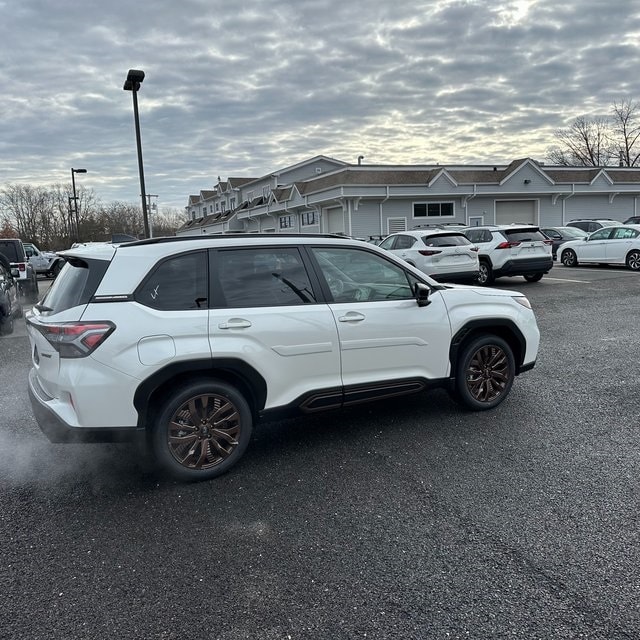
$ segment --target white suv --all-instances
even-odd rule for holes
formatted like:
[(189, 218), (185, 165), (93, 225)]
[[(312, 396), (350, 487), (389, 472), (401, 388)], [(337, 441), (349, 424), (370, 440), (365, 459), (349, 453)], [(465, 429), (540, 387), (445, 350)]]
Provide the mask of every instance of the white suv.
[(500, 276), (523, 276), (529, 282), (537, 282), (553, 268), (552, 241), (545, 236), (537, 226), (517, 224), (510, 225), (493, 225), (464, 228), (464, 233), (471, 242), (478, 246), (480, 259), (478, 283), (482, 285), (490, 285)]
[(36, 419), (51, 441), (119, 441), (145, 434), (160, 465), (181, 480), (206, 479), (223, 473), (241, 457), (249, 442), (254, 423), (260, 419), (327, 410), (440, 386), (449, 389), (466, 407), (477, 410), (495, 408), (509, 394), (515, 376), (534, 367), (540, 336), (528, 299), (518, 292), (439, 284), (401, 260), (371, 244), (335, 236), (254, 234), (183, 238), (158, 238), (119, 245), (81, 246), (63, 253), (67, 263), (41, 302), (26, 316), (33, 363), (29, 376), (29, 391)]
[(478, 248), (470, 242), (462, 232), (435, 228), (426, 228), (395, 233), (388, 236), (380, 243), (380, 247), (389, 251), (438, 281), (472, 281), (477, 279), (479, 269)]

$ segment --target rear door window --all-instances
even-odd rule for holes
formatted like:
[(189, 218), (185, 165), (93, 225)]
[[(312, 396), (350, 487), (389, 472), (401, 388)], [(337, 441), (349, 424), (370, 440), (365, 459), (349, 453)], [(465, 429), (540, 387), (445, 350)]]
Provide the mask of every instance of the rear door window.
[(4, 254), (8, 258), (11, 263), (20, 262), (23, 260), (22, 256), (18, 256), (17, 243), (13, 242), (0, 241), (0, 252)]
[(186, 310), (208, 308), (208, 280), (207, 255), (205, 251), (197, 251), (170, 257), (157, 265), (145, 279), (134, 295), (136, 301), (146, 306), (160, 310)]

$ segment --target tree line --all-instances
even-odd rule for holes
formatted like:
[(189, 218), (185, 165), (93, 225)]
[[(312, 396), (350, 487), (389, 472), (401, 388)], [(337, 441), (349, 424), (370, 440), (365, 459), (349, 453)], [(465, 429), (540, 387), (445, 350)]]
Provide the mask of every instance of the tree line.
[[(81, 186), (76, 189), (77, 215), (73, 204), (72, 185), (56, 184), (48, 187), (19, 184), (7, 184), (0, 191), (0, 237), (17, 237), (27, 242), (34, 242), (40, 249), (59, 250), (69, 248), (75, 241), (110, 241), (113, 234), (125, 234), (141, 238), (144, 231), (143, 217), (141, 207), (130, 203), (116, 201), (106, 204), (100, 202), (93, 190)], [(149, 221), (153, 236), (174, 235), (176, 230), (187, 220), (186, 212), (168, 208), (159, 213), (150, 212)]]
[(547, 150), (547, 160), (553, 164), (567, 166), (608, 166), (615, 165), (627, 167), (640, 166), (640, 102), (627, 99), (618, 102), (614, 102), (607, 116), (596, 117), (578, 116), (568, 128), (557, 129), (554, 133), (556, 143)]

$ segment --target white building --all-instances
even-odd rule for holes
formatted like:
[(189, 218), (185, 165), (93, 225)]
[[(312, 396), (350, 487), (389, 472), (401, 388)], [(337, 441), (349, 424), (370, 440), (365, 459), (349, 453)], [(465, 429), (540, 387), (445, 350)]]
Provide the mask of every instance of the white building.
[(449, 223), (479, 224), (530, 223), (546, 226), (561, 226), (575, 218), (609, 218), (622, 221), (633, 215), (639, 215), (640, 168), (610, 167), (597, 168), (547, 166), (528, 158), (514, 161), (507, 165), (485, 166), (448, 165), (398, 166), (351, 164), (324, 156), (317, 156), (258, 178), (238, 177), (220, 181), (212, 189), (190, 196), (187, 208), (190, 220), (177, 231), (177, 235), (216, 234), (230, 232), (286, 232), (339, 233), (362, 238), (376, 237), (426, 224)]

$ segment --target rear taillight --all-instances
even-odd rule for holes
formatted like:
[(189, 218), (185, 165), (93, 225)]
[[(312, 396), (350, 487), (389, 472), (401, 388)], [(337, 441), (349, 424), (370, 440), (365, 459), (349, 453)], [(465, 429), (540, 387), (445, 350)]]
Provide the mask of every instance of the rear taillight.
[(18, 270), (22, 272), (26, 271), (26, 263), (18, 263)]
[(33, 321), (29, 323), (42, 334), (45, 338), (56, 350), (62, 358), (79, 358), (89, 356), (115, 329), (115, 325), (109, 321), (85, 322), (69, 322), (46, 324)]
[(470, 250), (474, 252), (478, 252), (479, 251), (479, 247), (475, 246), (471, 247), (470, 246)]
[(424, 256), (431, 256), (442, 253), (442, 251), (440, 250), (418, 250), (419, 253)]
[(544, 244), (548, 245), (552, 245), (553, 243), (554, 242), (550, 239), (546, 239), (542, 242), (544, 242)]
[(514, 241), (512, 242), (503, 242), (499, 244), (496, 248), (497, 249), (507, 249), (519, 246), (521, 243), (518, 241)]

